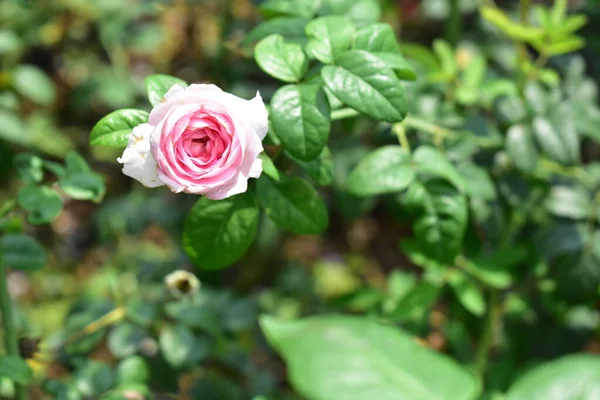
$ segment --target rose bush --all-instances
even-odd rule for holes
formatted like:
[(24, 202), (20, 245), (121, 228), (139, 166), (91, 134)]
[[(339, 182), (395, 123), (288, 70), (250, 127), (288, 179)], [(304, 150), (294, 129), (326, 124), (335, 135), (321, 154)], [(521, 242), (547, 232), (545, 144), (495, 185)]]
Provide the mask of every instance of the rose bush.
[(118, 160), (123, 165), (123, 172), (148, 187), (168, 186), (172, 191), (204, 195), (213, 200), (223, 199), (246, 191), (248, 178), (258, 178), (262, 171), (262, 160), (256, 157), (263, 151), (262, 140), (267, 133), (268, 115), (260, 94), (248, 101), (223, 91), (215, 85), (201, 84), (191, 84), (186, 88), (179, 84), (174, 84), (152, 110), (149, 117), (149, 123), (140, 124), (134, 128), (123, 155)]

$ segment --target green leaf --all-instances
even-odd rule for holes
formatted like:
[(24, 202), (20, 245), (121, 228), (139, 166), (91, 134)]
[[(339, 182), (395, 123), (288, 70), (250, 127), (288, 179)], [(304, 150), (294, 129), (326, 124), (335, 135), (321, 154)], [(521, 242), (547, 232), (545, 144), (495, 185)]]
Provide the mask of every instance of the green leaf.
[(105, 193), (105, 187), (103, 179), (99, 174), (92, 172), (79, 172), (75, 173), (69, 174), (60, 178), (59, 183), (60, 188), (68, 195), (75, 200), (89, 200), (98, 203), (101, 201)]
[(343, 53), (351, 47), (354, 34), (354, 27), (351, 20), (346, 17), (340, 16), (328, 16), (315, 19), (307, 24), (305, 32), (309, 39), (307, 46), (307, 52), (315, 58), (325, 64), (333, 64), (339, 57)]
[(280, 179), (280, 173), (277, 169), (270, 157), (265, 153), (260, 153), (259, 157), (262, 161), (262, 165), (263, 173), (264, 173), (271, 178), (277, 181), (281, 180)]
[(417, 320), (422, 319), (435, 303), (441, 293), (441, 286), (426, 281), (422, 281), (410, 290), (401, 300), (394, 309), (389, 312), (387, 316), (395, 321)]
[(113, 356), (120, 359), (134, 355), (137, 351), (141, 344), (141, 343), (145, 336), (144, 330), (135, 325), (126, 322), (126, 323), (121, 324), (112, 329), (107, 338), (107, 346)]
[(269, 342), (286, 360), (290, 380), (297, 391), (304, 397), (311, 400), (321, 400), (342, 399), (346, 400), (385, 399), (426, 400), (463, 400), (474, 399), (480, 391), (480, 384), (475, 377), (449, 358), (419, 345), (415, 338), (396, 326), (387, 326), (361, 317), (339, 316), (319, 316), (296, 321), (283, 321), (264, 316), (259, 322)]
[(419, 204), (423, 210), (413, 227), (414, 234), (422, 249), (427, 249), (429, 256), (443, 262), (452, 263), (462, 248), (462, 242), (466, 228), (468, 215), (466, 198), (453, 187), (441, 181), (433, 181), (424, 185), (415, 181), (407, 192), (410, 204)]
[(17, 204), (21, 207), (28, 213), (28, 221), (32, 224), (37, 225), (50, 222), (60, 214), (63, 205), (62, 200), (55, 190), (46, 186), (24, 186), (19, 191), (17, 197)]
[(536, 41), (542, 39), (545, 33), (543, 29), (523, 25), (513, 21), (497, 7), (489, 6), (485, 6), (480, 9), (483, 18), (498, 28), (504, 33), (511, 38), (519, 41), (530, 42)]
[(253, 241), (257, 228), (259, 211), (253, 193), (248, 192), (217, 201), (203, 197), (199, 199), (189, 213), (185, 222), (183, 237), (183, 246), (188, 255), (194, 263), (204, 269), (221, 269), (229, 266), (243, 256)]
[(131, 356), (121, 361), (118, 366), (117, 371), (117, 379), (119, 384), (134, 383), (148, 383), (150, 376), (150, 370), (145, 360), (139, 356)]
[(453, 164), (448, 160), (447, 156), (443, 154), (438, 150), (430, 146), (421, 146), (413, 153), (413, 162), (418, 173), (437, 178), (442, 178), (448, 181), (461, 191), (465, 190), (467, 185), (464, 179)]
[(32, 154), (26, 153), (19, 153), (12, 158), (20, 180), (27, 184), (32, 184), (41, 182), (44, 175), (43, 167), (44, 161), (40, 158)]
[(266, 215), (282, 228), (297, 234), (314, 234), (322, 232), (328, 227), (328, 214), (325, 205), (313, 187), (306, 181), (297, 177), (288, 178), (283, 176), (279, 183), (265, 176), (257, 180), (257, 194), (258, 202), (265, 211)]
[(80, 394), (87, 397), (96, 398), (113, 387), (115, 379), (114, 371), (106, 364), (96, 361), (86, 361), (86, 363), (75, 372), (75, 384)]
[(406, 150), (399, 146), (395, 145), (389, 145), (378, 148), (367, 155), (351, 173), (346, 180), (346, 186), (351, 193), (362, 197), (398, 192), (408, 187), (413, 180), (415, 175), (410, 162), (410, 156)]
[(387, 66), (394, 70), (400, 79), (411, 80), (416, 80), (417, 76), (411, 65), (406, 61), (402, 55), (394, 32), (389, 24), (379, 23), (366, 26), (358, 31), (355, 36), (353, 48), (357, 50), (363, 50), (375, 55), (385, 62)]
[(484, 80), (487, 69), (487, 63), (486, 59), (484, 55), (480, 53), (474, 53), (472, 57), (465, 69), (462, 76), (462, 80), (464, 85), (471, 88), (479, 89)]
[(459, 271), (453, 271), (448, 277), (448, 283), (455, 293), (460, 302), (468, 311), (477, 316), (481, 316), (484, 315), (486, 308), (485, 300), (481, 288), (465, 274)]
[(305, 34), (305, 29), (308, 19), (303, 17), (279, 17), (262, 23), (247, 34), (242, 43), (242, 45), (247, 52), (253, 53), (252, 47), (253, 47), (262, 39), (273, 34), (277, 34), (283, 37), (287, 43), (293, 43), (301, 45), (305, 45), (307, 41)]
[(460, 265), (467, 273), (490, 286), (499, 289), (507, 289), (512, 284), (512, 277), (505, 269), (513, 266), (513, 261), (510, 249), (502, 249), (504, 250), (492, 256), (478, 256), (471, 260), (465, 260), (465, 262)]
[(559, 41), (544, 47), (544, 51), (550, 56), (558, 55), (562, 54), (569, 53), (579, 50), (585, 46), (585, 39), (575, 36), (569, 36)]
[(513, 125), (508, 129), (506, 137), (506, 151), (518, 170), (524, 173), (529, 174), (535, 170), (538, 160), (538, 152), (531, 131), (521, 124)]
[(343, 54), (336, 62), (337, 66), (325, 66), (322, 70), (322, 75), (327, 86), (337, 98), (349, 106), (373, 118), (388, 122), (398, 122), (404, 119), (408, 110), (407, 98), (401, 83), (391, 69), (378, 57), (367, 52), (359, 50), (352, 50)]
[(507, 400), (573, 400), (592, 399), (596, 397), (600, 390), (600, 356), (588, 354), (576, 354), (567, 356), (539, 365), (522, 376), (511, 386), (508, 392)]
[(572, 165), (579, 161), (579, 137), (576, 131), (573, 119), (569, 110), (564, 103), (553, 111), (548, 118), (538, 116), (533, 121), (533, 129), (536, 140), (546, 155), (553, 160), (566, 165)]
[(562, 185), (558, 185), (551, 188), (550, 194), (545, 204), (547, 208), (551, 213), (560, 217), (575, 219), (585, 219), (590, 218), (593, 210), (591, 199), (587, 191), (580, 187), (571, 187)]
[(145, 79), (145, 83), (147, 95), (148, 99), (152, 106), (159, 104), (167, 92), (173, 85), (178, 84), (186, 88), (189, 85), (183, 80), (169, 75), (161, 74), (154, 74), (152, 75), (148, 75)]
[(285, 149), (294, 157), (304, 161), (310, 161), (318, 157), (327, 143), (330, 129), (330, 110), (327, 98), (323, 90), (318, 85), (301, 84), (303, 85), (288, 85), (281, 88), (274, 94), (271, 104), (271, 111), (270, 116), (273, 127)]
[(485, 200), (494, 200), (497, 195), (494, 183), (490, 175), (487, 170), (471, 162), (464, 162), (458, 165), (458, 171), (464, 180), (466, 187), (466, 194), (473, 198), (479, 198)]
[(304, 75), (308, 67), (308, 61), (301, 46), (297, 44), (286, 44), (282, 36), (277, 34), (273, 34), (263, 39), (256, 45), (254, 54), (256, 61), (261, 68), (270, 75), (285, 82), (298, 82)]
[(20, 385), (26, 385), (30, 383), (33, 377), (33, 373), (27, 364), (24, 359), (16, 356), (2, 356), (0, 359), (0, 377), (7, 377), (15, 382)]
[(20, 119), (14, 114), (11, 112), (0, 110), (0, 139), (7, 141), (7, 142), (22, 145), (31, 145), (31, 137), (26, 127)]
[(94, 127), (90, 135), (90, 144), (111, 147), (123, 148), (127, 146), (129, 137), (134, 127), (147, 122), (149, 114), (145, 111), (132, 109), (121, 109), (113, 112), (102, 118)]
[(56, 93), (54, 85), (51, 79), (46, 74), (46, 73), (37, 67), (30, 65), (19, 65), (13, 73), (13, 85), (15, 90), (20, 94), (33, 102), (43, 106), (47, 106), (53, 103), (56, 98)]
[(46, 264), (47, 260), (45, 249), (32, 237), (20, 234), (6, 234), (0, 238), (0, 262), (13, 269), (25, 271), (32, 271), (40, 269)]
[(299, 160), (295, 161), (302, 166), (306, 171), (311, 179), (319, 185), (324, 186), (328, 186), (332, 184), (333, 180), (333, 158), (331, 152), (328, 147), (324, 147), (322, 151), (318, 157), (312, 161), (306, 162)]
[(457, 66), (456, 61), (454, 55), (454, 51), (449, 43), (442, 39), (436, 39), (433, 43), (433, 50), (440, 62), (441, 68), (446, 77), (449, 78), (456, 76), (457, 72)]
[(210, 350), (210, 344), (206, 341), (202, 340), (194, 335), (191, 329), (181, 324), (165, 326), (160, 332), (159, 339), (159, 344), (162, 354), (170, 365), (175, 368), (179, 368), (185, 365), (192, 364), (199, 361), (207, 356)]
[(381, 12), (381, 8), (377, 0), (322, 0), (322, 6), (320, 12), (323, 15), (341, 15), (350, 18), (356, 26), (360, 27), (375, 23), (380, 20)]

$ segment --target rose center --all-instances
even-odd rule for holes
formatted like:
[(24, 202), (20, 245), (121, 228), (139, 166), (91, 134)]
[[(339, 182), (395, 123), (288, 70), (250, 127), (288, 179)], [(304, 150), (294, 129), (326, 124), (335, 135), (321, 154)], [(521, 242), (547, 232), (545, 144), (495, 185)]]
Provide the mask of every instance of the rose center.
[(201, 158), (207, 156), (210, 151), (211, 145), (211, 139), (207, 136), (203, 136), (201, 137), (194, 137), (190, 142), (188, 149), (188, 154), (192, 157), (199, 157)]

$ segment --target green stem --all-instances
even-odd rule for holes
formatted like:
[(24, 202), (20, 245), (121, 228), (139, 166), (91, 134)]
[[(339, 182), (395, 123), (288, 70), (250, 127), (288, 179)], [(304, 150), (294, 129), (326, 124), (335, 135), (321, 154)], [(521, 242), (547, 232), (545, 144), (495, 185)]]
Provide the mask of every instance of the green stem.
[[(521, 71), (518, 82), (520, 87), (523, 88), (526, 82), (527, 76), (523, 72), (522, 66), (529, 61), (529, 57), (527, 48), (527, 44), (523, 42), (518, 42), (518, 71)], [(519, 9), (520, 23), (523, 25), (528, 25), (528, 17), (530, 9), (532, 4), (532, 0), (520, 0), (519, 5)]]
[(455, 47), (460, 37), (461, 23), (461, 18), (459, 6), (459, 0), (450, 0), (450, 11), (448, 20), (446, 26), (446, 39)]
[(486, 325), (485, 325), (475, 357), (475, 369), (477, 374), (481, 377), (483, 377), (486, 371), (489, 353), (495, 341), (495, 336), (501, 317), (501, 306), (499, 292), (495, 289), (491, 289), (489, 300), (489, 305)]
[(391, 127), (393, 131), (397, 137), (399, 142), (404, 149), (409, 153), (411, 152), (411, 148), (406, 135), (406, 130), (403, 124), (399, 123), (400, 124), (395, 124)]
[[(7, 355), (15, 357), (20, 357), (18, 346), (15, 326), (14, 322), (13, 305), (8, 289), (6, 268), (2, 261), (2, 254), (0, 254), (0, 311), (2, 315), (2, 320), (4, 331), (5, 346)], [(25, 388), (15, 383), (15, 398), (18, 400), (26, 400), (26, 395)]]
[(353, 109), (349, 108), (345, 108), (341, 109), (335, 110), (331, 112), (331, 119), (332, 121), (350, 118), (360, 115), (361, 114), (357, 111)]

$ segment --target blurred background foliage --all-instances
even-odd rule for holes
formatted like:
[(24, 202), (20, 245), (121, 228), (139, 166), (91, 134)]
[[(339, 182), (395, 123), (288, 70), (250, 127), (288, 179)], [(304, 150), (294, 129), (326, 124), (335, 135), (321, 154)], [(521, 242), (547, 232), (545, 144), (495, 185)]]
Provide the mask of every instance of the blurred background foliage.
[[(361, 199), (344, 190), (342, 182), (370, 149), (364, 143), (394, 143), (394, 134), (380, 125), (361, 119), (337, 121), (330, 142), (333, 177), (327, 169), (307, 172), (323, 189), (332, 216), (329, 230), (321, 236), (286, 236), (268, 219), (261, 220), (258, 238), (247, 255), (231, 269), (211, 273), (195, 269), (181, 250), (180, 237), (184, 218), (194, 201), (194, 196), (174, 195), (165, 190), (147, 190), (122, 174), (115, 160), (121, 151), (88, 146), (89, 131), (106, 113), (119, 108), (147, 108), (143, 80), (149, 73), (167, 73), (191, 82), (212, 82), (247, 99), (258, 89), (267, 100), (279, 85), (261, 72), (252, 58), (253, 46), (264, 35), (253, 29), (262, 19), (285, 12), (260, 1), (240, 0), (49, 0), (5, 1), (0, 2), (0, 204), (20, 193), (22, 184), (47, 183), (36, 187), (48, 196), (43, 206), (18, 200), (30, 218), (12, 214), (0, 220), (4, 232), (32, 234), (46, 249), (45, 268), (29, 273), (13, 270), (8, 277), (10, 290), (18, 303), (18, 332), (35, 376), (30, 398), (80, 399), (85, 398), (141, 398), (240, 399), (299, 399), (287, 382), (284, 364), (266, 345), (256, 321), (262, 311), (286, 319), (328, 312), (359, 313), (400, 323), (422, 339), (424, 344), (467, 364), (477, 355), (474, 340), (482, 331), (485, 299), (479, 291), (443, 290), (417, 278), (429, 262), (410, 241), (397, 242), (412, 235), (401, 195)], [(456, 11), (448, 0), (385, 0), (368, 9), (348, 9), (355, 21), (362, 18), (389, 22), (399, 35), (402, 51), (418, 70), (418, 81), (407, 84), (413, 114), (429, 124), (411, 127), (418, 141), (423, 132), (447, 139), (447, 154), (467, 179), (470, 216), (481, 225), (467, 227), (466, 244), (474, 234), (484, 234), (491, 242), (512, 244), (499, 258), (516, 270), (482, 277), (504, 291), (504, 320), (492, 338), (486, 397), (502, 394), (520, 373), (539, 362), (572, 352), (600, 353), (600, 319), (598, 289), (600, 277), (597, 222), (582, 210), (599, 206), (576, 189), (556, 185), (548, 198), (547, 175), (525, 180), (520, 172), (531, 172), (536, 151), (519, 153), (524, 147), (506, 145), (506, 151), (479, 155), (480, 166), (464, 161), (480, 146), (492, 149), (503, 145), (503, 132), (517, 141), (529, 127), (531, 116), (556, 117), (556, 106), (565, 99), (582, 138), (581, 151), (587, 183), (596, 189), (600, 180), (600, 114), (597, 102), (597, 81), (600, 76), (600, 7), (596, 1), (571, 1), (568, 8), (585, 16), (589, 23), (578, 33), (585, 42), (547, 56), (548, 66), (517, 66), (517, 51), (538, 55), (535, 41), (516, 49), (508, 27), (500, 34), (494, 16), (481, 17), (478, 0), (460, 0)], [(540, 174), (572, 173), (566, 164), (579, 162), (579, 151), (570, 155), (543, 147), (552, 162)], [(568, 266), (550, 269), (547, 262), (530, 256), (528, 239), (536, 242), (553, 262)], [(165, 276), (177, 269), (192, 271), (201, 283), (200, 291), (193, 291), (195, 277), (184, 275), (167, 286)], [(521, 88), (514, 70), (539, 75), (539, 79)], [(74, 173), (86, 173), (86, 182), (97, 182), (84, 188), (66, 180)], [(0, 379), (0, 394), (10, 398), (13, 385), (6, 379)], [(502, 10), (516, 11), (516, 1), (497, 1)], [(559, 218), (561, 224), (549, 224), (546, 209)], [(499, 237), (508, 223), (514, 237)], [(36, 227), (35, 215), (52, 224)], [(594, 248), (581, 259), (581, 249)], [(58, 209), (50, 208), (58, 195)], [(476, 135), (454, 135), (468, 130)]]

